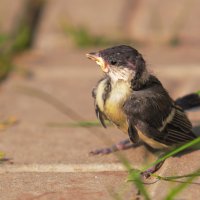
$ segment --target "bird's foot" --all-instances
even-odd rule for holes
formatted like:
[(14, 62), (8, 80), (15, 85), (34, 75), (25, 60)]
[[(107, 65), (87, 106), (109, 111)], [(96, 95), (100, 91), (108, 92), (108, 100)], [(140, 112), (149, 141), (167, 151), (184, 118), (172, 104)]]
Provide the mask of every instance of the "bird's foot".
[(164, 162), (165, 161), (162, 161), (160, 162), (148, 169), (142, 172), (141, 171), (141, 175), (142, 177), (147, 179), (148, 178), (152, 175), (151, 174), (155, 173), (156, 171), (160, 169)]
[(156, 171), (154, 170), (150, 168), (151, 169), (145, 170), (147, 171), (141, 172), (142, 179), (143, 178), (145, 178), (146, 179), (150, 177), (151, 175), (152, 174)]
[(120, 141), (119, 143), (113, 145), (113, 146), (105, 148), (100, 149), (96, 149), (96, 150), (90, 152), (89, 154), (92, 155), (104, 155), (112, 153), (118, 151), (128, 149), (133, 147), (134, 146), (129, 139), (125, 139), (127, 140)]

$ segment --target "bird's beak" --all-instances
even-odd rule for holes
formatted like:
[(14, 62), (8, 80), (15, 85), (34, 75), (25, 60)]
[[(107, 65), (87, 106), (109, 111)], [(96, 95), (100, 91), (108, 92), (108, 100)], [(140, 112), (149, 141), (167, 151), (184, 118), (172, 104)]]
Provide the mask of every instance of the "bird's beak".
[(88, 58), (95, 61), (101, 68), (103, 72), (107, 73), (108, 71), (108, 65), (100, 55), (99, 57), (99, 53), (87, 53), (86, 56)]

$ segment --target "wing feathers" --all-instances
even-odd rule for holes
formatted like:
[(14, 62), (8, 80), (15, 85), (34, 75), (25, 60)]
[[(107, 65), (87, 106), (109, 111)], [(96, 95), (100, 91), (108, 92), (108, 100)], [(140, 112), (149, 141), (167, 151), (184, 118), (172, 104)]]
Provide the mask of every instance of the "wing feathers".
[(191, 123), (186, 116), (184, 112), (179, 108), (177, 109), (176, 107), (176, 111), (173, 119), (168, 123), (163, 131), (163, 139), (167, 142), (171, 143), (172, 144), (177, 144), (186, 142), (196, 138), (192, 131), (192, 125)]
[(134, 143), (138, 143), (139, 141), (139, 136), (137, 131), (135, 127), (134, 128), (134, 124), (133, 126), (132, 124), (128, 119), (128, 133), (130, 140)]
[(105, 121), (104, 121), (106, 117), (104, 115), (100, 110), (98, 106), (96, 104), (95, 111), (96, 115), (100, 122), (104, 128), (107, 128), (105, 124)]

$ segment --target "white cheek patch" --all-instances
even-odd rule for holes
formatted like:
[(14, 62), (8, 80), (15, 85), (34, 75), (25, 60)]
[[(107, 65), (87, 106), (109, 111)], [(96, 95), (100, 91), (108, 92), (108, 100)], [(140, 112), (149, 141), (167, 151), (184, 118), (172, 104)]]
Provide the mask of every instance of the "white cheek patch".
[(130, 70), (127, 68), (116, 68), (112, 67), (109, 73), (110, 76), (113, 81), (115, 82), (119, 80), (130, 81), (132, 78), (133, 80), (134, 75), (135, 75), (134, 71)]

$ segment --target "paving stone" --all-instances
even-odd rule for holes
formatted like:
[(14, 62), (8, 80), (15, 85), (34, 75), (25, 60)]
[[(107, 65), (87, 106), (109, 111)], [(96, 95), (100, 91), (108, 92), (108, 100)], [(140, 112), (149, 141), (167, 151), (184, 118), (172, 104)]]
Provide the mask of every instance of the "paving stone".
[(16, 27), (15, 26), (20, 18), (21, 17), (21, 13), (23, 12), (25, 0), (19, 0), (15, 1), (9, 0), (1, 0), (0, 9), (0, 33), (12, 33), (12, 31), (14, 31)]
[[(16, 86), (22, 86), (38, 88), (50, 93), (62, 102), (71, 108), (73, 108), (84, 120), (96, 120), (93, 109), (93, 103), (89, 94), (87, 96), (84, 80), (82, 84), (83, 88), (79, 88), (79, 91), (85, 91), (83, 96), (81, 92), (75, 93), (72, 91), (78, 89), (77, 87), (69, 87), (69, 83), (71, 80), (69, 79), (70, 73), (63, 79), (59, 76), (52, 78), (48, 77), (42, 81), (42, 77), (27, 81), (19, 80), (10, 80), (2, 89), (0, 104), (2, 108), (1, 112), (4, 117), (8, 117), (10, 115), (14, 116), (19, 120), (19, 124), (3, 132), (0, 147), (2, 151), (6, 152), (6, 156), (13, 159), (14, 163), (88, 163), (95, 162), (99, 163), (106, 162), (119, 162), (115, 156), (111, 155), (103, 157), (99, 156), (95, 157), (87, 155), (91, 150), (105, 146), (107, 146), (104, 141), (100, 139), (102, 134), (108, 135), (109, 140), (113, 140), (113, 143), (108, 142), (110, 145), (126, 137), (117, 130), (113, 128), (111, 128), (107, 131), (102, 128), (95, 129), (93, 134), (92, 129), (86, 129), (78, 127), (49, 127), (47, 123), (60, 123), (73, 122), (70, 118), (47, 103), (35, 97), (24, 94), (16, 90)], [(135, 163), (142, 163), (143, 159), (142, 156), (136, 158)], [(136, 149), (141, 153), (136, 155), (141, 155), (145, 152), (143, 147)], [(135, 157), (135, 150), (131, 154), (127, 152), (126, 153), (129, 158)], [(72, 78), (76, 82), (77, 76)]]
[(47, 4), (36, 38), (35, 45), (36, 48), (43, 48), (48, 50), (50, 48), (54, 48), (57, 46), (63, 47), (63, 46), (68, 44), (70, 47), (70, 43), (67, 37), (64, 33), (63, 24), (68, 24), (76, 27), (84, 26), (88, 30), (94, 34), (99, 35), (105, 35), (109, 37), (114, 38), (119, 37), (120, 33), (122, 33), (121, 29), (123, 21), (123, 14), (127, 6), (128, 0), (124, 1), (120, 0), (117, 4), (114, 0), (106, 1), (107, 0), (99, 1), (85, 0), (84, 2), (80, 0), (71, 1), (59, 0), (56, 1), (50, 0)]
[[(61, 123), (72, 122), (72, 120), (54, 107), (41, 99), (36, 97), (19, 92), (16, 87), (35, 88), (46, 92), (51, 95), (76, 112), (85, 120), (97, 120), (94, 113), (93, 102), (91, 95), (91, 90), (94, 84), (93, 81), (95, 74), (93, 71), (87, 73), (88, 69), (86, 66), (83, 73), (76, 73), (81, 70), (78, 66), (66, 67), (58, 67), (46, 65), (44, 63), (34, 69), (35, 77), (29, 80), (14, 78), (2, 86), (0, 104), (2, 108), (1, 112), (4, 117), (12, 115), (19, 119), (19, 124), (5, 131), (1, 139), (1, 150), (5, 152), (8, 158), (12, 158), (14, 163), (18, 164), (41, 163), (68, 163), (72, 164), (77, 163), (110, 163), (112, 162), (119, 163), (118, 159), (113, 155), (92, 157), (87, 155), (91, 150), (108, 146), (101, 138), (103, 134), (113, 141), (109, 146), (127, 137), (114, 128), (109, 128), (107, 131), (102, 128), (95, 129), (93, 133), (90, 129), (66, 127), (48, 127), (47, 124), (52, 122), (57, 123)], [(124, 152), (128, 158), (132, 158), (133, 163), (136, 163), (136, 167), (140, 167), (144, 159), (142, 155), (146, 155), (144, 147), (140, 147), (134, 151), (130, 150), (132, 153), (128, 151)], [(136, 157), (135, 161), (132, 157)], [(35, 66), (39, 65), (36, 62)], [(14, 104), (12, 99), (15, 99)], [(49, 70), (47, 71), (47, 66)]]
[[(96, 120), (93, 108), (93, 101), (91, 97), (91, 90), (101, 75), (101, 73), (97, 66), (85, 59), (83, 53), (75, 55), (67, 54), (64, 60), (51, 56), (48, 58), (39, 59), (35, 58), (35, 63), (31, 64), (33, 68), (37, 66), (34, 70), (36, 76), (31, 80), (21, 80), (16, 79), (8, 81), (6, 85), (2, 88), (2, 92), (0, 104), (2, 105), (2, 113), (15, 115), (20, 121), (19, 125), (7, 130), (2, 139), (2, 147), (9, 157), (13, 157), (16, 162), (24, 163), (37, 162), (41, 163), (44, 162), (68, 162), (72, 163), (83, 162), (109, 162), (113, 161), (118, 162), (114, 156), (98, 157), (88, 157), (87, 154), (90, 150), (104, 146), (103, 142), (98, 139), (101, 133), (94, 135), (86, 129), (64, 127), (66, 128), (56, 128), (48, 127), (46, 124), (50, 122), (55, 122), (59, 123), (71, 122), (71, 119), (46, 102), (34, 97), (23, 94), (16, 90), (16, 86), (23, 86), (40, 89), (50, 94), (55, 97), (65, 105), (71, 108), (83, 118), (87, 120)], [(168, 89), (174, 98), (178, 97), (187, 93), (198, 89), (200, 72), (198, 67), (192, 65), (189, 67), (182, 68), (178, 66), (167, 67), (152, 67), (156, 74), (158, 74), (166, 88)], [(115, 142), (126, 137), (117, 130), (113, 128), (105, 130), (99, 127), (99, 131), (104, 133)], [(128, 151), (126, 155), (131, 159), (137, 159), (132, 163), (141, 163), (143, 159), (133, 156), (135, 150), (132, 150), (133, 154)], [(136, 151), (141, 152), (141, 156), (145, 153), (143, 148), (138, 148)], [(198, 113), (193, 113), (189, 115), (195, 117), (198, 121)], [(27, 152), (23, 150), (29, 147), (31, 149)], [(21, 141), (21, 138), (24, 138), (25, 142)], [(29, 61), (27, 63), (22, 65), (29, 65)], [(34, 152), (31, 156), (29, 152)], [(15, 104), (12, 103), (15, 98)], [(16, 141), (13, 147), (13, 141)], [(57, 60), (59, 66), (56, 65)], [(20, 148), (16, 151), (16, 147)], [(181, 68), (181, 75), (179, 72)], [(16, 133), (14, 136), (13, 131)]]
[[(71, 41), (64, 33), (62, 24), (69, 23), (75, 26), (86, 26), (86, 28), (94, 34), (99, 35), (104, 35), (109, 38), (114, 39), (119, 39), (123, 37), (131, 38), (135, 41), (139, 40), (146, 41), (155, 41), (166, 40), (174, 34), (178, 33), (185, 43), (189, 43), (195, 46), (200, 42), (199, 35), (200, 29), (198, 25), (198, 20), (193, 20), (199, 18), (199, 1), (188, 1), (182, 0), (182, 2), (178, 1), (167, 1), (163, 3), (153, 0), (147, 2), (145, 1), (128, 1), (130, 0), (114, 2), (114, 0), (110, 1), (103, 1), (95, 2), (91, 0), (87, 0), (83, 2), (79, 0), (73, 1), (58, 0), (58, 1), (49, 0), (47, 3), (38, 26), (34, 45), (36, 48), (48, 50), (56, 47), (63, 48), (72, 48), (73, 45)], [(23, 11), (25, 0), (19, 0), (14, 3), (9, 0), (3, 0), (0, 7), (0, 28), (1, 32), (12, 32), (21, 16), (20, 16)], [(178, 26), (182, 26), (179, 31)]]
[[(163, 166), (159, 171), (158, 173), (159, 175), (164, 177), (168, 176), (182, 176), (187, 174), (194, 173), (195, 171), (200, 169), (199, 158), (200, 160), (200, 150), (196, 150), (196, 151), (185, 153), (179, 156), (171, 158), (166, 161)], [(153, 199), (157, 200), (164, 199), (164, 197), (166, 197), (170, 190), (174, 189), (174, 188), (182, 182), (186, 181), (186, 179), (178, 179), (173, 182), (174, 181), (159, 181), (149, 187), (149, 190)], [(176, 197), (175, 199), (187, 199), (185, 200), (194, 199), (198, 199), (200, 194), (199, 186), (200, 182), (200, 178), (198, 177), (192, 181), (193, 183), (191, 184), (177, 196)]]
[(199, 1), (188, 1), (182, 0), (180, 4), (179, 0), (162, 2), (158, 1), (159, 0), (141, 1), (133, 0), (135, 1), (118, 1), (117, 4), (114, 0), (110, 1), (105, 1), (95, 2), (91, 0), (87, 0), (83, 2), (79, 0), (73, 1), (74, 2), (61, 0), (55, 1), (51, 0), (46, 3), (46, 8), (43, 14), (35, 41), (35, 48), (50, 50), (56, 47), (65, 48), (66, 46), (73, 49), (73, 45), (71, 41), (64, 33), (63, 28), (63, 24), (70, 24), (76, 27), (84, 26), (95, 35), (104, 35), (109, 38), (119, 39), (123, 38), (132, 39), (135, 41), (143, 41), (156, 43), (168, 41), (171, 37), (178, 35), (183, 41), (183, 43), (189, 43), (195, 46), (200, 40), (199, 36), (200, 30), (197, 20), (200, 16), (198, 8), (199, 6)]
[(34, 199), (41, 200), (66, 200), (70, 199), (79, 200), (79, 199), (86, 200), (93, 200), (97, 199), (98, 200), (113, 199), (112, 194), (113, 193), (121, 192), (122, 197), (126, 199), (132, 199), (133, 195), (136, 191), (132, 188), (130, 184), (125, 183), (125, 178), (127, 174), (123, 172), (105, 172), (103, 173), (39, 173), (17, 173), (15, 174), (9, 173), (1, 175), (0, 186), (1, 196), (1, 200), (30, 200)]
[(137, 7), (134, 12), (131, 13), (129, 18), (130, 18), (127, 29), (132, 38), (137, 40), (144, 41), (160, 42), (165, 41), (174, 36), (180, 36), (186, 43), (189, 42), (194, 45), (200, 41), (199, 35), (200, 29), (198, 25), (198, 21), (193, 19), (198, 19), (200, 16), (198, 8), (200, 4), (200, 2), (195, 0), (196, 1), (186, 1), (184, 0), (180, 1), (181, 0), (172, 1), (174, 0), (162, 2), (158, 0), (153, 0), (147, 1), (143, 0), (138, 2)]
[[(93, 149), (109, 145), (127, 137), (113, 127), (104, 130), (103, 128), (92, 128), (88, 129), (79, 127), (50, 127), (46, 124), (50, 122), (64, 123), (73, 121), (70, 117), (72, 113), (64, 114), (49, 102), (41, 99), (41, 95), (32, 96), (19, 91), (17, 88), (22, 87), (27, 87), (29, 92), (32, 87), (44, 91), (57, 99), (80, 115), (80, 119), (91, 120), (96, 120), (93, 107), (93, 101), (91, 97), (91, 89), (96, 82), (101, 76), (100, 69), (91, 62), (87, 61), (84, 57), (85, 52), (75, 53), (58, 52), (47, 55), (32, 55), (28, 58), (24, 58), (15, 61), (18, 65), (29, 66), (34, 72), (32, 79), (26, 79), (15, 75), (1, 86), (0, 95), (1, 95), (0, 104), (1, 110), (0, 117), (4, 118), (12, 115), (19, 119), (19, 123), (5, 131), (1, 131), (1, 135), (0, 150), (5, 152), (7, 158), (12, 158), (13, 164), (13, 168), (17, 169), (21, 166), (45, 166), (49, 167), (62, 164), (69, 166), (82, 164), (91, 165), (101, 165), (114, 164), (118, 165), (120, 162), (115, 155), (101, 156), (88, 156), (88, 152)], [(125, 172), (78, 173), (34, 172), (20, 173), (14, 172), (1, 173), (1, 178), (0, 182), (2, 190), (2, 199), (8, 197), (16, 199), (68, 199), (75, 198), (79, 195), (86, 199), (102, 199), (109, 199), (107, 190), (101, 189), (104, 181), (108, 181), (108, 186), (121, 184), (121, 179), (125, 180), (127, 176)], [(157, 65), (159, 66), (152, 66), (154, 73), (159, 74), (159, 76), (166, 87), (174, 97), (193, 91), (196, 91), (199, 84), (199, 69), (197, 65), (187, 65), (183, 67), (175, 65), (171, 66)], [(199, 151), (195, 151), (180, 157), (168, 159), (158, 174), (165, 175), (169, 172), (173, 174), (179, 175), (193, 171), (198, 167), (198, 162)], [(134, 167), (139, 168), (147, 163), (146, 158), (150, 160), (156, 159), (142, 147), (122, 152), (130, 161)], [(154, 184), (150, 189), (153, 198), (159, 189), (162, 182)], [(92, 177), (102, 177), (99, 188), (96, 183), (91, 181)], [(70, 179), (76, 181), (74, 186), (73, 181), (64, 185), (63, 179), (67, 181)], [(72, 185), (70, 191), (65, 188), (67, 184)], [(101, 140), (107, 136), (112, 142)], [(8, 183), (14, 183), (12, 192)], [(55, 188), (51, 189), (50, 186), (53, 181)], [(192, 186), (191, 192), (197, 188)], [(199, 119), (198, 113), (195, 120)], [(79, 175), (83, 178), (80, 182)], [(173, 163), (181, 163), (177, 166)], [(195, 198), (198, 193), (194, 192)], [(6, 167), (5, 163), (2, 168)], [(76, 120), (80, 120), (78, 116)]]

